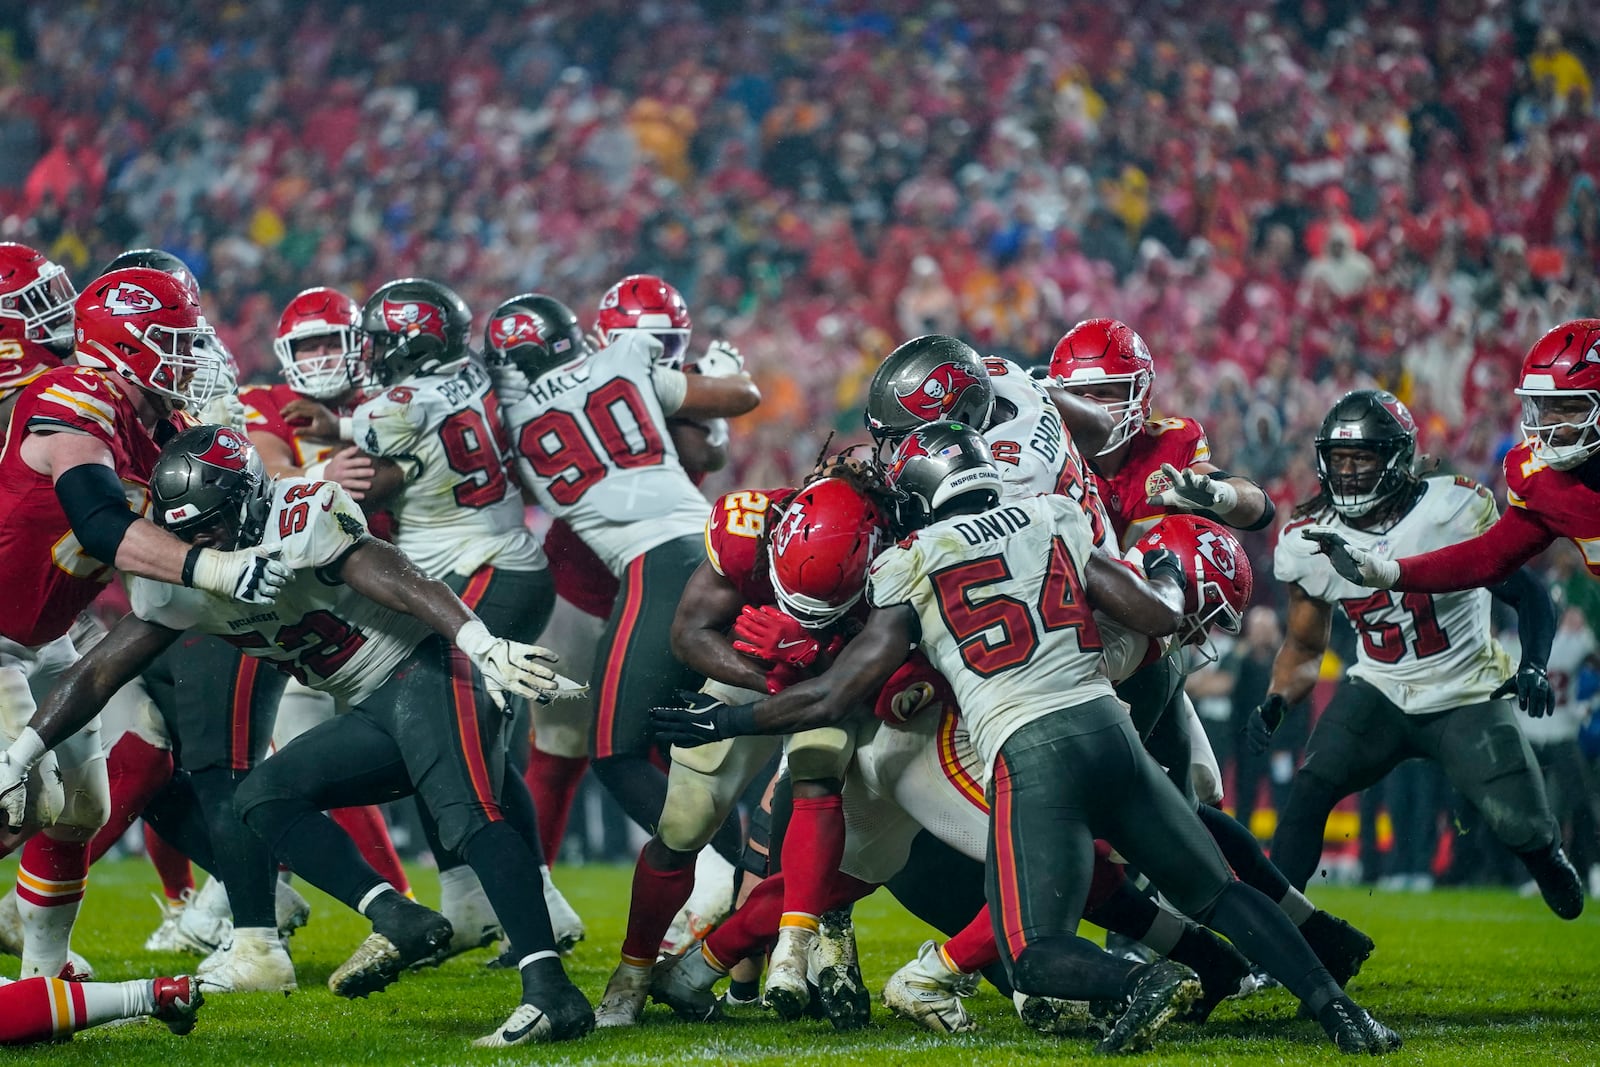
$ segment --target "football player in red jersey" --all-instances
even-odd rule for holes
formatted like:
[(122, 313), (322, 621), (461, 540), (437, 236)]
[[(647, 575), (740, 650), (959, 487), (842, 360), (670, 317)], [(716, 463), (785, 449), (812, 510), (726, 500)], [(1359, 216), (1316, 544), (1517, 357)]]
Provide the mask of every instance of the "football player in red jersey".
[[(14, 599), (0, 626), (0, 723), (7, 737), (25, 746), (38, 743), (26, 726), (36, 703), (77, 656), (67, 630), (116, 571), (194, 587), (248, 602), (271, 603), (290, 572), (254, 550), (226, 552), (189, 546), (144, 519), (147, 479), (177, 409), (204, 401), (222, 377), (214, 355), (196, 351), (195, 340), (211, 334), (191, 293), (164, 272), (135, 268), (112, 272), (96, 280), (75, 304), (78, 366), (48, 370), (24, 387), (11, 414), (16, 428), (0, 454), (0, 584)], [(89, 841), (108, 816), (108, 787), (97, 723), (92, 723), (28, 780), (29, 802), (24, 831), (47, 828), (25, 846), (17, 887), (24, 933), (23, 976), (55, 976), (66, 965), (68, 940), (86, 879)]]
[(185, 1035), (192, 1031), (204, 1000), (198, 980), (187, 975), (113, 983), (79, 982), (40, 977), (14, 981), (0, 977), (0, 1046), (24, 1045), (69, 1038), (73, 1033), (107, 1023), (151, 1017), (165, 1023), (174, 1034)]
[(1582, 552), (1590, 573), (1600, 577), (1600, 432), (1600, 318), (1570, 320), (1550, 330), (1532, 346), (1524, 360), (1516, 394), (1522, 398), (1524, 440), (1506, 454), (1504, 465), (1510, 507), (1481, 535), (1438, 550), (1394, 560), (1348, 544), (1332, 531), (1308, 530), (1305, 536), (1323, 543), (1340, 574), (1352, 582), (1374, 588), (1437, 593), (1500, 583), (1559, 538), (1567, 538)]
[(4, 434), (13, 404), (25, 385), (43, 372), (62, 365), (73, 353), (73, 303), (77, 295), (63, 268), (24, 244), (0, 242), (0, 435)]

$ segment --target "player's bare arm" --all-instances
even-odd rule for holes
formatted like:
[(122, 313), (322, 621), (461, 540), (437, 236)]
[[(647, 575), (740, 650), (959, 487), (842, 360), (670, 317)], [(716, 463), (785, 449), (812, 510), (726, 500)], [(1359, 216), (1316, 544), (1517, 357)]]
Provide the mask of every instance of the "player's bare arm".
[(381, 508), (404, 488), (408, 481), (405, 468), (394, 460), (386, 457), (367, 457), (372, 472), (364, 495), (359, 498), (364, 510), (368, 512)]
[(719, 377), (692, 374), (686, 376), (687, 383), (683, 403), (670, 414), (677, 418), (695, 420), (743, 415), (755, 409), (761, 403), (761, 393), (755, 382), (746, 375)]
[(1269, 692), (1253, 713), (1245, 729), (1247, 745), (1259, 755), (1271, 746), (1271, 738), (1289, 710), (1307, 698), (1318, 680), (1322, 660), (1328, 645), (1331, 628), (1332, 604), (1309, 596), (1298, 583), (1290, 583), (1285, 639), (1274, 659)]
[(1176, 632), (1182, 619), (1184, 607), (1184, 590), (1172, 574), (1178, 572), (1158, 573), (1148, 580), (1141, 577), (1102, 550), (1097, 549), (1084, 566), (1085, 591), (1093, 606), (1129, 628), (1152, 637), (1166, 636)]
[(766, 671), (761, 665), (734, 650), (728, 636), (728, 629), (738, 617), (745, 601), (736, 587), (707, 562), (702, 562), (691, 576), (678, 603), (671, 630), (671, 648), (673, 655), (697, 673), (740, 688), (762, 691), (766, 686)]
[(726, 466), (729, 457), (726, 443), (714, 443), (710, 428), (700, 423), (676, 417), (668, 420), (668, 428), (680, 461), (685, 470), (691, 474), (716, 472)]
[(1114, 419), (1106, 408), (1091, 398), (1073, 393), (1055, 385), (1046, 385), (1053, 404), (1060, 415), (1074, 442), (1084, 455), (1093, 456), (1104, 448), (1114, 428)]

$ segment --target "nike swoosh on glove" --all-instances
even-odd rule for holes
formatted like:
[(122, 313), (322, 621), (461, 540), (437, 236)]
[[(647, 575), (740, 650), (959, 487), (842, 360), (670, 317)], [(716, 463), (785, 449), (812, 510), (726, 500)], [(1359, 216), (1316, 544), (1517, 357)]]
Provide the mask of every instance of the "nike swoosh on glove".
[(1179, 470), (1169, 463), (1163, 463), (1160, 469), (1170, 482), (1170, 488), (1147, 499), (1148, 505), (1184, 511), (1208, 511), (1219, 514), (1231, 511), (1238, 503), (1238, 491), (1225, 480), (1212, 478), (1207, 474), (1188, 469)]
[(266, 555), (255, 548), (226, 552), (205, 548), (194, 548), (190, 554), (193, 564), (183, 584), (246, 603), (267, 605), (273, 602), (293, 577), (294, 570), (276, 558), (276, 553)]
[(1317, 544), (1319, 553), (1327, 555), (1335, 570), (1348, 581), (1368, 588), (1391, 589), (1399, 579), (1400, 571), (1398, 562), (1376, 556), (1368, 550), (1351, 544), (1334, 528), (1320, 525), (1310, 527), (1302, 531), (1302, 537)]
[(732, 630), (732, 647), (737, 651), (775, 664), (784, 663), (805, 669), (815, 662), (820, 651), (820, 644), (817, 638), (796, 620), (774, 605), (764, 605), (758, 608), (747, 604), (734, 622)]
[(684, 747), (696, 747), (737, 736), (729, 715), (730, 707), (723, 702), (705, 694), (681, 691), (677, 694), (684, 705), (651, 707), (650, 714), (655, 737), (658, 742)]
[(537, 646), (494, 637), (480, 620), (474, 619), (461, 627), (454, 641), (480, 671), (491, 688), (498, 688), (529, 699), (545, 699), (545, 694), (553, 692), (559, 687), (558, 675), (544, 664), (558, 662), (559, 658), (553, 651)]
[(1551, 713), (1553, 709), (1553, 694), (1544, 668), (1534, 664), (1523, 664), (1512, 677), (1508, 679), (1491, 694), (1491, 699), (1498, 699), (1515, 694), (1520, 708), (1532, 718), (1540, 718)]

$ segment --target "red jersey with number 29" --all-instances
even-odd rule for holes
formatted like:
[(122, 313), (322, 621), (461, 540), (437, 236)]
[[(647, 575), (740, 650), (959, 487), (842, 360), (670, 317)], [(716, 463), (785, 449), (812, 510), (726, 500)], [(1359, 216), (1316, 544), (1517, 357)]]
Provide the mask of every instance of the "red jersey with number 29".
[(38, 376), (24, 388), (12, 412), (12, 432), (0, 454), (0, 590), (4, 591), (5, 608), (0, 613), (0, 635), (31, 648), (61, 637), (115, 573), (113, 567), (86, 554), (59, 503), (51, 477), (33, 470), (22, 460), (21, 447), (27, 433), (83, 433), (104, 443), (110, 450), (130, 507), (142, 515), (148, 508), (147, 481), (160, 450), (151, 432), (142, 425), (133, 401), (99, 369), (62, 366)]
[(1348, 674), (1373, 686), (1405, 712), (1420, 714), (1447, 710), (1483, 701), (1513, 672), (1508, 655), (1493, 637), (1490, 622), (1491, 595), (1484, 587), (1441, 594), (1368, 589), (1345, 580), (1301, 533), (1314, 522), (1333, 526), (1351, 543), (1388, 559), (1407, 556), (1466, 541), (1494, 525), (1498, 510), (1489, 492), (1468, 478), (1441, 477), (1426, 478), (1424, 491), (1408, 513), (1383, 532), (1364, 531), (1344, 523), (1333, 510), (1286, 524), (1275, 549), (1274, 572), (1279, 581), (1296, 584), (1311, 598), (1341, 607), (1359, 637), (1357, 661)]
[(986, 512), (943, 520), (924, 528), (879, 555), (869, 568), (867, 599), (874, 609), (906, 604), (916, 612), (921, 626), (921, 650), (951, 685), (973, 741), (986, 767), (991, 767), (1004, 741), (1024, 724), (1114, 693), (1104, 671), (1101, 643), (1080, 575), (1095, 546), (1089, 522), (1078, 503), (1061, 495), (1041, 495), (1002, 504)]
[(1107, 509), (1122, 551), (1131, 547), (1166, 513), (1164, 508), (1150, 505), (1147, 499), (1172, 487), (1160, 468), (1166, 462), (1180, 471), (1198, 462), (1210, 460), (1210, 449), (1203, 427), (1196, 420), (1174, 417), (1147, 420), (1139, 432), (1133, 436), (1122, 465), (1115, 475), (1094, 474), (1100, 498)]
[(713, 502), (705, 524), (705, 540), (708, 560), (713, 568), (736, 588), (750, 606), (762, 606), (776, 603), (763, 549), (765, 532), (782, 516), (784, 508), (797, 492), (792, 487), (766, 490), (740, 490), (723, 495)]
[(294, 569), (295, 574), (272, 605), (245, 604), (198, 590), (134, 577), (128, 584), (132, 611), (141, 619), (177, 630), (195, 630), (223, 637), (249, 655), (268, 660), (309, 686), (354, 704), (374, 692), (432, 631), (417, 618), (385, 608), (342, 583), (336, 573), (346, 557), (370, 538), (360, 508), (336, 482), (280, 479), (273, 484), (273, 501), (261, 547)]

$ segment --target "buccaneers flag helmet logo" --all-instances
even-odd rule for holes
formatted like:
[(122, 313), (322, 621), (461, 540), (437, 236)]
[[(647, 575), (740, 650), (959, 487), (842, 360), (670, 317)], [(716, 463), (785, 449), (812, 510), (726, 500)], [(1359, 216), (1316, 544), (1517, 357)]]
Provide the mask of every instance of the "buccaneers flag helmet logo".
[(412, 300), (394, 300), (385, 298), (381, 306), (384, 322), (391, 332), (410, 338), (425, 335), (437, 339), (441, 345), (446, 344), (443, 310), (431, 304)]
[(970, 387), (981, 387), (979, 379), (967, 369), (953, 362), (946, 362), (938, 365), (916, 386), (906, 394), (896, 391), (895, 397), (903, 409), (920, 421), (929, 422), (945, 419), (955, 406), (963, 392)]
[(203, 453), (195, 457), (201, 462), (228, 470), (241, 471), (247, 468), (250, 446), (243, 436), (228, 428), (220, 428)]
[(515, 312), (490, 321), (490, 345), (502, 351), (524, 343), (544, 344), (542, 329), (544, 324), (536, 317), (525, 312)]

